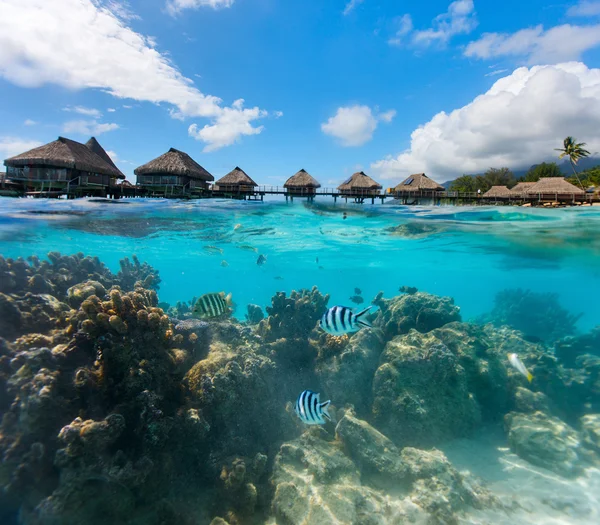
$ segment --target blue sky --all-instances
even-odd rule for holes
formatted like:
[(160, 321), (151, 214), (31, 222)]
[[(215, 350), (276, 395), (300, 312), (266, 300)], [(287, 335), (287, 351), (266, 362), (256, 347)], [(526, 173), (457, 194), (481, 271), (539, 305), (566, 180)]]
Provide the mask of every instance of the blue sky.
[(600, 148), (600, 1), (556, 3), (505, 0), (502, 4), (473, 0), (414, 2), (359, 0), (132, 0), (128, 2), (92, 0), (0, 0), (0, 158), (15, 154), (62, 135), (85, 142), (93, 133), (132, 181), (133, 169), (173, 147), (186, 151), (218, 178), (239, 164), (260, 184), (281, 184), (300, 168), (305, 168), (326, 186), (333, 186), (360, 168), (389, 186), (420, 170), (440, 181), (495, 166), (521, 167), (552, 158), (563, 137), (569, 134), (587, 142), (594, 153)]

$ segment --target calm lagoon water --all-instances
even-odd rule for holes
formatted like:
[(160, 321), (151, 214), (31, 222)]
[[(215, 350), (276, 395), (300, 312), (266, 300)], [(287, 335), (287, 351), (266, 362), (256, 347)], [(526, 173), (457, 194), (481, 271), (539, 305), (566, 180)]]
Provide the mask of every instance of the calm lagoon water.
[[(9, 257), (44, 256), (49, 250), (69, 254), (80, 252), (98, 257), (116, 273), (119, 259), (135, 254), (161, 272), (160, 300), (171, 304), (214, 291), (233, 292), (237, 316), (244, 319), (247, 304), (269, 305), (274, 292), (316, 287), (331, 295), (331, 303), (346, 304), (357, 286), (367, 300), (383, 290), (385, 296), (394, 296), (400, 286), (413, 286), (422, 291), (453, 297), (466, 320), (490, 311), (496, 293), (509, 287), (557, 293), (564, 307), (581, 316), (578, 327), (584, 330), (594, 327), (600, 318), (600, 209), (590, 208), (547, 210), (505, 207), (447, 207), (421, 208), (386, 205), (335, 205), (329, 200), (308, 204), (297, 200), (293, 203), (207, 200), (186, 202), (133, 200), (110, 203), (73, 201), (3, 200), (0, 204), (0, 253)], [(256, 265), (259, 253), (267, 256), (267, 264)]]

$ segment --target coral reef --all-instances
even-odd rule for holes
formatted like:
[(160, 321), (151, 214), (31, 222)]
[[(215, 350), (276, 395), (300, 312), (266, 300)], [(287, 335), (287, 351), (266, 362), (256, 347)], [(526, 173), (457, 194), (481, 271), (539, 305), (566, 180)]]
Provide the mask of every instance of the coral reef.
[(529, 290), (517, 289), (506, 289), (496, 295), (493, 309), (485, 319), (497, 326), (507, 325), (522, 332), (527, 336), (548, 342), (553, 342), (575, 333), (575, 325), (581, 314), (577, 315), (572, 314), (561, 306), (557, 294), (553, 293), (536, 293)]
[(257, 324), (264, 319), (264, 313), (261, 307), (257, 305), (253, 304), (249, 304), (247, 307), (246, 319), (249, 324)]
[(586, 354), (596, 355), (600, 357), (600, 325), (586, 334), (575, 336), (569, 336), (556, 342), (554, 346), (555, 354), (562, 364), (569, 367), (576, 367), (576, 361), (579, 356)]

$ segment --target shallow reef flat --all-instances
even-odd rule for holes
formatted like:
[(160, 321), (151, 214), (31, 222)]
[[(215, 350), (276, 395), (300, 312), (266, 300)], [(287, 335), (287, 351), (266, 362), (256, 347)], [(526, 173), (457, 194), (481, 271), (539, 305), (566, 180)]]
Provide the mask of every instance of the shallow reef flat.
[[(382, 292), (373, 299), (372, 327), (341, 336), (330, 336), (317, 326), (331, 298), (317, 288), (275, 293), (268, 308), (248, 304), (245, 321), (226, 315), (211, 320), (192, 317), (193, 300), (170, 305), (160, 302), (160, 273), (134, 256), (121, 261), (119, 273), (112, 273), (99, 258), (50, 252), (45, 260), (0, 258), (0, 455), (0, 522), (25, 525), (102, 524), (322, 525), (326, 523), (359, 525), (493, 523), (597, 523), (600, 512), (600, 374), (599, 329), (579, 335), (573, 329), (576, 318), (564, 315), (553, 298), (508, 291), (498, 297), (494, 310), (479, 322), (465, 322), (455, 300), (403, 287), (406, 293), (386, 298)], [(304, 426), (291, 405), (306, 387), (331, 400), (332, 421), (317, 427)], [(540, 301), (548, 306), (542, 316), (531, 311), (534, 335), (516, 329), (523, 314)], [(531, 383), (508, 364), (508, 353), (517, 353), (534, 378)]]

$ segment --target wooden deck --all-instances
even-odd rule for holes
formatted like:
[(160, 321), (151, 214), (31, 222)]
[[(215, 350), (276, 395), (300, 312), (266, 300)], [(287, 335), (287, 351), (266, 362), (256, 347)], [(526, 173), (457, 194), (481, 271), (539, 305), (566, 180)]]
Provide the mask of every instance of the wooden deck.
[[(587, 193), (582, 195), (555, 193), (517, 195), (502, 197), (485, 197), (481, 194), (444, 191), (381, 192), (375, 195), (372, 190), (358, 190), (351, 193), (341, 192), (334, 188), (321, 188), (304, 192), (297, 189), (290, 191), (281, 186), (258, 186), (251, 191), (235, 192), (210, 189), (171, 196), (180, 199), (221, 198), (244, 200), (263, 200), (266, 195), (281, 195), (287, 200), (302, 199), (313, 200), (317, 198), (332, 198), (336, 203), (339, 198), (349, 202), (374, 204), (378, 202), (383, 203), (390, 199), (404, 205), (434, 204), (481, 205), (519, 205), (528, 204), (532, 206), (555, 205), (574, 205), (600, 203), (600, 194)], [(94, 196), (108, 197), (113, 199), (139, 197), (153, 197), (151, 188), (140, 186), (120, 186), (103, 187), (99, 193), (97, 187)], [(32, 191), (16, 194), (11, 186), (12, 191), (0, 192), (0, 196), (21, 196), (59, 198), (65, 196), (69, 198), (87, 196), (80, 186), (60, 190)], [(163, 194), (155, 197), (172, 198)]]

